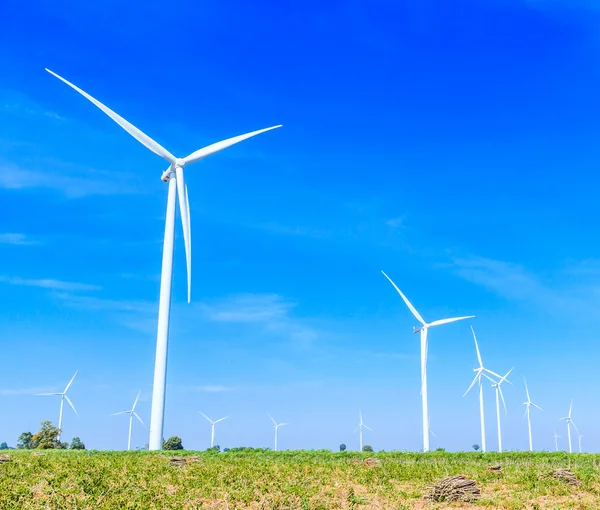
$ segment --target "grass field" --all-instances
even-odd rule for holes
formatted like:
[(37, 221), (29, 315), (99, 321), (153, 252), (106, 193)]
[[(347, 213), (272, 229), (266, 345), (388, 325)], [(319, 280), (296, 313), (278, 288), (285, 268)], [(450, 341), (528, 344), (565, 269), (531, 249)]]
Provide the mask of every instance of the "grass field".
[[(216, 453), (188, 452), (95, 452), (46, 450), (36, 454), (31, 451), (9, 451), (9, 461), (0, 464), (0, 509), (209, 509), (247, 508), (256, 509), (297, 509), (374, 508), (386, 509), (463, 508), (478, 507), (516, 509), (528, 508), (577, 509), (600, 509), (600, 455), (555, 453), (453, 453), (437, 452), (426, 454), (391, 452), (370, 454), (297, 451)], [(431, 503), (424, 499), (430, 484), (444, 477), (461, 474), (476, 481), (482, 496), (476, 503)], [(577, 487), (546, 476), (552, 469), (569, 467), (582, 483)], [(175, 455), (199, 457), (181, 466), (172, 465), (169, 458)], [(370, 467), (363, 461), (368, 458), (377, 458), (381, 465)], [(488, 466), (502, 465), (502, 473), (488, 471)]]

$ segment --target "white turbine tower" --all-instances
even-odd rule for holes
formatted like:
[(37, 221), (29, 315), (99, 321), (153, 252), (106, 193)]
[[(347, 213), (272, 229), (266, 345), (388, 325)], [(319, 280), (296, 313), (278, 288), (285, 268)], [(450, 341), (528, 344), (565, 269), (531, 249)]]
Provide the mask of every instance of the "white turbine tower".
[(434, 321), (427, 324), (421, 316), (405, 296), (387, 274), (382, 271), (382, 273), (394, 287), (414, 316), (422, 325), (418, 328), (413, 328), (415, 334), (420, 332), (421, 362), (421, 386), (422, 408), (423, 447), (424, 452), (429, 451), (428, 409), (427, 378), (427, 369), (428, 337), (428, 329), (432, 327), (438, 326), (465, 319), (473, 318), (475, 316), (469, 316), (445, 319)]
[(558, 438), (562, 437), (560, 436), (559, 436), (555, 430), (553, 431), (554, 433), (555, 451), (558, 452)]
[(502, 445), (501, 423), (500, 412), (500, 405), (499, 401), (501, 397), (505, 412), (507, 412), (507, 410), (504, 397), (502, 392), (501, 385), (504, 382), (508, 382), (509, 384), (513, 384), (506, 379), (510, 374), (514, 368), (514, 367), (509, 370), (509, 372), (497, 381), (496, 381), (486, 375), (487, 378), (492, 382), (492, 386), (495, 390), (496, 403), (497, 419), (498, 443), (498, 450), (501, 454), (503, 450)]
[(140, 390), (137, 396), (131, 409), (131, 410), (110, 414), (113, 416), (128, 414), (129, 416), (129, 424), (128, 441), (128, 445), (127, 450), (129, 451), (131, 447), (132, 425), (134, 415), (145, 428), (145, 426), (139, 415), (135, 411), (136, 406), (138, 402), (141, 392)]
[(568, 416), (562, 418), (560, 419), (566, 421), (567, 425), (568, 437), (569, 453), (572, 453), (571, 435), (571, 431), (570, 426), (573, 425), (573, 426), (579, 435), (579, 431), (576, 426), (571, 417), (572, 409), (572, 400), (571, 402)]
[(363, 423), (363, 420), (362, 413), (359, 409), (359, 424), (357, 428), (356, 427), (355, 432), (359, 431), (359, 451), (362, 452), (363, 448), (363, 428), (372, 431), (372, 429)]
[(223, 417), (215, 421), (211, 420), (208, 416), (201, 412), (199, 413), (211, 423), (211, 449), (214, 445), (215, 428), (215, 424), (220, 422), (226, 419), (228, 416)]
[(274, 451), (277, 451), (278, 447), (278, 428), (282, 426), (289, 425), (289, 423), (277, 423), (272, 416), (268, 413), (267, 413), (272, 422), (274, 426), (275, 431), (274, 438)]
[(532, 436), (531, 424), (530, 413), (531, 406), (535, 407), (541, 411), (543, 409), (531, 401), (531, 400), (526, 381), (524, 376), (523, 378), (526, 390), (527, 400), (524, 404), (526, 407), (526, 411), (525, 413), (527, 417), (528, 423), (529, 447), (530, 451), (533, 451)]
[(177, 158), (163, 147), (109, 108), (73, 84), (48, 69), (46, 70), (81, 94), (101, 110), (139, 142), (153, 152), (168, 161), (169, 167), (163, 172), (161, 179), (165, 182), (169, 182), (161, 275), (156, 352), (150, 428), (149, 450), (162, 450), (166, 382), (166, 371), (171, 293), (176, 196), (178, 196), (186, 256), (188, 292), (187, 297), (189, 303), (191, 299), (191, 242), (190, 213), (187, 187), (184, 178), (184, 167), (254, 136), (279, 127), (280, 125), (255, 131), (212, 144), (196, 151), (183, 158)]
[(486, 374), (486, 372), (497, 377), (501, 378), (501, 376), (485, 368), (483, 365), (475, 333), (473, 327), (471, 326), (472, 333), (474, 338), (479, 366), (478, 368), (473, 369), (476, 374), (471, 384), (463, 395), (463, 398), (472, 388), (477, 381), (479, 385), (480, 420), (481, 434), (481, 449), (484, 454), (487, 451), (486, 442), (484, 414), (483, 391), (482, 379)]
[(581, 440), (583, 436), (583, 434), (578, 434), (579, 449), (579, 453), (582, 453), (582, 444)]
[(69, 389), (78, 372), (77, 370), (74, 375), (67, 385), (62, 393), (46, 393), (38, 394), (38, 396), (60, 396), (61, 398), (60, 404), (59, 421), (58, 426), (59, 432), (57, 438), (58, 441), (60, 441), (62, 430), (63, 408), (64, 406), (64, 400), (66, 400), (73, 410), (78, 417), (78, 414), (73, 404), (67, 395), (67, 392)]

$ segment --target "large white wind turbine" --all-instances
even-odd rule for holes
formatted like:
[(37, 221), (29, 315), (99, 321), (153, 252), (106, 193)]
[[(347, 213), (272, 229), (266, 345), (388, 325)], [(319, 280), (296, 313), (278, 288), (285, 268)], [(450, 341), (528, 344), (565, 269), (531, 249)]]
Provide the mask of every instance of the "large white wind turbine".
[(463, 395), (463, 398), (472, 388), (477, 381), (479, 385), (480, 420), (481, 434), (481, 449), (484, 454), (487, 451), (486, 442), (484, 414), (483, 391), (482, 378), (488, 373), (497, 377), (502, 378), (497, 374), (487, 369), (483, 365), (475, 333), (473, 327), (471, 326), (472, 333), (474, 338), (476, 349), (479, 366), (478, 368), (473, 369), (476, 374), (471, 384)]
[(114, 416), (128, 414), (129, 416), (129, 424), (128, 441), (128, 445), (127, 450), (129, 451), (131, 447), (131, 443), (132, 427), (133, 417), (135, 416), (143, 426), (145, 426), (143, 422), (139, 416), (135, 411), (136, 406), (138, 402), (141, 392), (140, 390), (137, 396), (131, 409), (131, 410), (115, 413), (111, 415)]
[(214, 445), (215, 428), (215, 424), (220, 422), (226, 419), (228, 417), (226, 416), (221, 418), (215, 421), (211, 420), (208, 416), (201, 412), (199, 413), (211, 423), (211, 449)]
[(272, 422), (274, 426), (275, 433), (274, 434), (274, 451), (277, 451), (278, 447), (278, 428), (282, 426), (289, 425), (289, 423), (277, 423), (272, 416), (268, 413), (267, 413)]
[(531, 406), (535, 407), (541, 411), (542, 411), (542, 408), (532, 402), (530, 396), (525, 378), (524, 376), (523, 378), (526, 390), (527, 400), (524, 404), (527, 407), (525, 412), (527, 417), (528, 423), (529, 447), (530, 451), (533, 451), (532, 436), (531, 424), (530, 413)]
[(359, 432), (359, 451), (362, 452), (363, 450), (363, 428), (371, 431), (372, 429), (363, 423), (363, 420), (362, 413), (359, 409), (359, 423), (358, 427), (354, 430)]
[(501, 454), (503, 450), (502, 447), (501, 421), (500, 414), (500, 405), (499, 400), (501, 397), (505, 412), (507, 412), (506, 405), (502, 391), (501, 386), (502, 382), (508, 382), (509, 384), (513, 384), (506, 379), (510, 374), (514, 368), (514, 367), (509, 370), (509, 372), (497, 381), (496, 381), (486, 375), (487, 378), (492, 382), (492, 386), (495, 390), (497, 417), (498, 446), (498, 450)]
[(187, 297), (189, 303), (191, 299), (191, 237), (189, 199), (184, 177), (184, 167), (254, 136), (279, 127), (280, 125), (258, 130), (209, 145), (194, 152), (183, 158), (177, 158), (151, 138), (106, 106), (73, 84), (46, 68), (46, 70), (81, 94), (95, 105), (144, 146), (169, 162), (169, 167), (162, 174), (161, 179), (165, 182), (169, 182), (161, 275), (156, 352), (150, 428), (149, 450), (158, 450), (162, 449), (166, 382), (166, 371), (171, 292), (176, 196), (178, 196), (186, 256), (188, 292)]
[(422, 408), (423, 447), (424, 452), (429, 451), (428, 408), (427, 379), (427, 371), (426, 367), (427, 363), (428, 343), (428, 329), (437, 326), (474, 317), (475, 316), (467, 316), (437, 320), (427, 324), (422, 317), (396, 285), (383, 270), (382, 273), (394, 287), (414, 316), (418, 320), (421, 325), (419, 328), (413, 328), (415, 334), (420, 332), (421, 362), (421, 386)]
[(572, 401), (571, 401), (569, 409), (569, 415), (560, 419), (566, 421), (567, 425), (568, 437), (569, 453), (572, 453), (571, 435), (571, 431), (570, 426), (573, 425), (573, 426), (579, 435), (579, 431), (576, 426), (571, 417), (572, 409)]
[(62, 393), (46, 393), (38, 394), (38, 396), (60, 396), (61, 398), (60, 404), (59, 421), (58, 426), (59, 432), (57, 438), (59, 442), (62, 431), (62, 422), (63, 414), (64, 400), (66, 400), (72, 408), (76, 415), (79, 416), (73, 404), (67, 395), (67, 392), (76, 376), (78, 372), (77, 370), (74, 375), (67, 385)]

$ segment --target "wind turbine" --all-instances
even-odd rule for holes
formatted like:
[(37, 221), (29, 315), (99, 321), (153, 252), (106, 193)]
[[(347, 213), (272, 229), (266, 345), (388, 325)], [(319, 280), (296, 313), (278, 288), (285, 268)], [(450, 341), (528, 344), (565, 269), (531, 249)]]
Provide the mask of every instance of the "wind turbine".
[(129, 424), (128, 441), (128, 445), (127, 450), (129, 451), (131, 446), (132, 424), (133, 418), (135, 416), (145, 428), (145, 426), (139, 415), (135, 411), (136, 406), (138, 402), (141, 392), (140, 390), (137, 396), (131, 409), (131, 410), (115, 413), (111, 414), (111, 416), (123, 415), (124, 414), (129, 414)]
[(557, 439), (561, 437), (561, 435), (560, 437), (554, 429), (553, 433), (554, 432), (555, 450), (557, 453), (558, 451), (558, 443)]
[(275, 431), (274, 438), (274, 451), (277, 451), (278, 443), (278, 428), (285, 425), (289, 425), (289, 423), (277, 423), (272, 416), (268, 413), (267, 413), (272, 422), (273, 422)]
[(579, 435), (579, 431), (576, 426), (571, 417), (572, 409), (572, 399), (571, 402), (568, 416), (562, 418), (560, 419), (566, 421), (567, 425), (568, 437), (569, 453), (572, 453), (571, 437), (571, 433), (570, 426), (573, 425), (573, 426)]
[(149, 450), (162, 450), (166, 382), (166, 371), (171, 292), (176, 199), (177, 194), (180, 208), (186, 256), (188, 292), (187, 297), (189, 303), (191, 299), (191, 240), (190, 213), (188, 193), (184, 178), (184, 167), (249, 138), (281, 126), (275, 126), (255, 131), (212, 144), (198, 150), (183, 158), (177, 158), (151, 138), (106, 106), (70, 82), (50, 70), (45, 70), (81, 94), (101, 110), (139, 142), (153, 152), (168, 161), (169, 167), (162, 173), (161, 180), (169, 183), (166, 216), (160, 289), (155, 365), (150, 428)]
[(67, 392), (76, 376), (78, 372), (77, 370), (74, 375), (69, 382), (62, 393), (47, 393), (37, 394), (37, 396), (60, 396), (61, 398), (60, 404), (59, 421), (58, 426), (59, 432), (57, 438), (58, 441), (60, 441), (62, 431), (62, 427), (63, 409), (65, 399), (72, 408), (76, 415), (79, 416), (73, 404), (67, 395)]
[(495, 390), (496, 401), (497, 419), (498, 441), (498, 451), (502, 454), (502, 444), (501, 423), (499, 398), (501, 398), (506, 413), (507, 411), (505, 400), (501, 388), (501, 384), (505, 381), (512, 384), (507, 378), (515, 367), (511, 368), (507, 374), (500, 378), (500, 380), (496, 381), (486, 375), (485, 376), (492, 382), (492, 386)]
[(530, 410), (531, 406), (535, 407), (541, 411), (542, 411), (542, 408), (532, 402), (530, 396), (525, 378), (524, 376), (523, 378), (526, 390), (527, 400), (524, 404), (526, 407), (526, 411), (525, 413), (527, 417), (528, 423), (529, 447), (530, 451), (533, 451), (532, 440), (531, 422), (530, 417)]
[(474, 318), (474, 316), (467, 316), (437, 320), (427, 324), (422, 317), (396, 285), (383, 270), (382, 273), (394, 287), (416, 319), (422, 325), (418, 328), (413, 328), (415, 334), (420, 332), (421, 362), (421, 386), (422, 408), (423, 447), (424, 452), (429, 451), (428, 409), (427, 380), (427, 372), (428, 336), (428, 329), (437, 326), (465, 319)]
[(363, 450), (363, 428), (372, 431), (372, 429), (363, 423), (362, 413), (359, 409), (359, 424), (357, 428), (356, 427), (355, 432), (359, 431), (359, 451), (362, 452)]
[(481, 433), (481, 441), (482, 443), (481, 448), (483, 453), (487, 452), (486, 447), (485, 425), (484, 418), (483, 390), (482, 379), (486, 374), (486, 372), (497, 377), (502, 378), (497, 374), (483, 367), (483, 365), (475, 333), (473, 328), (471, 325), (471, 330), (474, 338), (479, 366), (478, 368), (473, 369), (476, 374), (471, 384), (463, 395), (463, 398), (470, 391), (477, 381), (479, 385), (480, 419)]
[(211, 449), (214, 445), (215, 425), (215, 424), (220, 422), (226, 419), (228, 417), (226, 416), (215, 421), (211, 420), (208, 416), (201, 412), (199, 413), (208, 420), (211, 424)]

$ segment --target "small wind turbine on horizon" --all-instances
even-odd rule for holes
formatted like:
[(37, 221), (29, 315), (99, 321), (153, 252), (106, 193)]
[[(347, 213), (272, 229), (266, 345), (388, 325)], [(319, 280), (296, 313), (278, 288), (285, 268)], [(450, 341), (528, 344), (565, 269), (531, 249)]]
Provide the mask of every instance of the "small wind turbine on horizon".
[(471, 329), (475, 343), (479, 367), (472, 370), (476, 373), (476, 374), (471, 384), (463, 395), (464, 398), (472, 388), (478, 381), (479, 389), (480, 417), (481, 437), (481, 449), (484, 454), (487, 451), (486, 442), (484, 412), (483, 389), (482, 379), (486, 374), (486, 372), (499, 378), (501, 378), (501, 376), (484, 367), (482, 361), (475, 333), (473, 328), (471, 325)]
[(64, 391), (60, 393), (45, 393), (37, 394), (37, 396), (61, 396), (58, 427), (59, 431), (58, 434), (57, 439), (59, 442), (62, 432), (62, 424), (63, 414), (64, 400), (66, 400), (73, 410), (78, 417), (78, 414), (73, 404), (67, 395), (67, 391), (68, 391), (76, 376), (78, 372), (77, 370), (74, 375), (66, 386)]
[(527, 396), (527, 401), (523, 403), (526, 407), (525, 413), (527, 417), (528, 424), (529, 446), (530, 451), (533, 451), (532, 436), (531, 423), (530, 414), (530, 410), (531, 406), (532, 406), (542, 411), (542, 408), (536, 404), (532, 402), (530, 396), (525, 378), (523, 377), (524, 382)]
[(501, 398), (506, 414), (507, 412), (506, 403), (502, 392), (501, 385), (504, 382), (508, 382), (509, 384), (513, 384), (506, 379), (510, 374), (514, 368), (513, 366), (506, 374), (497, 381), (486, 375), (487, 378), (492, 382), (492, 386), (495, 390), (496, 403), (497, 419), (498, 445), (498, 452), (502, 453), (503, 450), (502, 445), (501, 421), (500, 414), (500, 409), (499, 398)]
[(560, 437), (554, 429), (553, 433), (554, 432), (555, 450), (557, 453), (558, 451), (558, 438), (562, 437), (561, 436)]
[(113, 416), (128, 414), (129, 416), (128, 444), (127, 449), (129, 451), (131, 447), (132, 425), (134, 415), (145, 428), (145, 426), (139, 415), (135, 411), (135, 409), (141, 394), (141, 389), (135, 400), (131, 410), (110, 414)]
[(359, 451), (362, 452), (363, 450), (363, 428), (368, 429), (366, 430), (372, 431), (372, 429), (363, 423), (362, 411), (359, 410), (359, 424), (357, 428), (356, 428), (354, 432), (359, 432)]
[(277, 451), (278, 447), (278, 428), (282, 426), (289, 425), (289, 423), (277, 423), (272, 416), (268, 413), (267, 414), (271, 420), (274, 426), (275, 431), (274, 438), (274, 451)]
[(559, 419), (567, 422), (568, 439), (569, 453), (572, 453), (571, 435), (571, 431), (570, 426), (573, 425), (573, 426), (579, 435), (579, 431), (576, 426), (571, 417), (572, 409), (572, 399), (571, 401), (568, 416)]
[(428, 329), (432, 327), (438, 326), (470, 318), (474, 318), (474, 316), (467, 316), (437, 320), (427, 324), (425, 321), (406, 297), (386, 273), (382, 270), (381, 272), (393, 286), (401, 297), (413, 315), (419, 322), (421, 326), (417, 328), (413, 328), (415, 334), (420, 332), (421, 368), (421, 387), (422, 409), (423, 448), (424, 453), (429, 451), (430, 447), (428, 421), (428, 415), (427, 372), (428, 336)]
[(214, 421), (209, 418), (208, 416), (201, 412), (199, 413), (211, 423), (211, 449), (214, 445), (215, 428), (215, 424), (220, 422), (226, 419), (228, 416), (223, 417)]
[(166, 383), (167, 354), (170, 312), (176, 201), (179, 201), (184, 241), (187, 271), (187, 302), (191, 302), (191, 241), (190, 210), (187, 186), (184, 179), (184, 167), (259, 134), (281, 127), (281, 124), (234, 137), (209, 145), (193, 152), (184, 158), (177, 158), (154, 140), (109, 108), (70, 82), (50, 70), (45, 70), (78, 92), (101, 110), (134, 138), (151, 151), (168, 161), (169, 167), (162, 173), (161, 180), (169, 183), (168, 189), (160, 288), (155, 365), (150, 425), (149, 450), (161, 450), (163, 441), (164, 415)]

